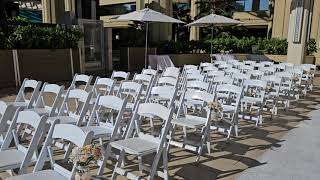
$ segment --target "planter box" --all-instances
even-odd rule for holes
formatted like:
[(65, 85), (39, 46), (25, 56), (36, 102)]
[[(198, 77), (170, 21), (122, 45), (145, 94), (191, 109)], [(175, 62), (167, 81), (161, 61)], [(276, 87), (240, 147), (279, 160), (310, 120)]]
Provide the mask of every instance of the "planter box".
[[(186, 64), (194, 64), (196, 65), (201, 63), (202, 62), (209, 62), (210, 60), (210, 55), (208, 54), (169, 54), (170, 57), (175, 66), (181, 67)], [(271, 60), (277, 62), (286, 62), (287, 60), (287, 55), (271, 55), (267, 54), (263, 55), (247, 54), (233, 54), (237, 60), (257, 60), (262, 61)], [(306, 56), (304, 63), (313, 64), (315, 63), (316, 57), (314, 56)], [(320, 59), (319, 62), (320, 64)]]
[(208, 54), (169, 54), (169, 58), (170, 57), (172, 61), (175, 66), (181, 67), (186, 64), (190, 64), (197, 65), (201, 63), (202, 62), (210, 62), (210, 55)]
[(15, 77), (14, 64), (12, 52), (11, 50), (0, 50), (0, 70), (1, 74), (0, 79), (0, 88), (11, 87), (15, 86)]
[[(25, 49), (23, 50), (18, 50), (18, 56), (20, 75), (20, 79), (22, 80), (25, 78), (37, 79), (38, 80), (50, 82), (59, 82), (73, 79), (70, 51), (70, 49)], [(78, 49), (73, 50), (73, 65), (74, 73), (80, 72), (80, 63)]]

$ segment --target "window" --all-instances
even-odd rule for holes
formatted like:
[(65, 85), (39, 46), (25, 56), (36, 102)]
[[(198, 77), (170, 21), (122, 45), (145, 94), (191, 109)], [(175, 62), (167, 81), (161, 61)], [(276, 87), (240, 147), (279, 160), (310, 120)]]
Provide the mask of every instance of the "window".
[(239, 11), (248, 11), (246, 12), (255, 11), (268, 11), (269, 9), (269, 0), (240, 0), (236, 1), (236, 9)]
[(128, 13), (132, 12), (136, 10), (136, 3), (128, 3), (126, 4), (118, 4), (112, 5), (100, 6), (98, 11), (98, 15), (101, 16), (115, 15), (119, 15)]

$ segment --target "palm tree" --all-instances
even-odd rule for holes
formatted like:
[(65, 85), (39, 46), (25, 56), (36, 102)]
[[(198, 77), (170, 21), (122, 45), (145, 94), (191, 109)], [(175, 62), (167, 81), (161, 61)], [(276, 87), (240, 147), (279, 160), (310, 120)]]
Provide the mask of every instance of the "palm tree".
[(206, 15), (208, 15), (213, 12), (214, 13), (220, 15), (222, 15), (228, 17), (232, 17), (232, 14), (233, 12), (236, 8), (235, 4), (236, 0), (200, 0), (195, 3), (199, 5), (199, 10), (200, 10), (199, 14), (196, 17), (197, 19)]

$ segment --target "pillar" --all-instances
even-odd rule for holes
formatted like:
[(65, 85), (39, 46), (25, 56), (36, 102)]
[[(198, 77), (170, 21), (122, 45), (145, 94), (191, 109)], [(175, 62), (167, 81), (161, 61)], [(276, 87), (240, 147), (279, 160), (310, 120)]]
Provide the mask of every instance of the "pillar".
[(292, 0), (291, 7), (291, 11), (289, 20), (288, 41), (288, 45), (287, 62), (293, 63), (295, 64), (299, 64), (303, 63), (306, 55), (308, 35), (310, 12), (311, 14), (312, 10), (310, 10), (312, 6), (313, 0)]
[[(199, 40), (200, 38), (200, 28), (198, 27), (190, 27), (190, 40)], [(190, 11), (191, 19), (194, 20), (195, 20), (195, 18), (198, 14), (199, 9), (197, 3), (196, 5), (197, 0), (191, 0), (191, 13)]]
[[(172, 40), (172, 24), (170, 23), (164, 23), (163, 25), (162, 23), (159, 29), (160, 31), (159, 37), (160, 35), (160, 41), (168, 41)], [(173, 15), (173, 9), (172, 0), (160, 0), (160, 5), (161, 13), (172, 17)]]
[(55, 1), (47, 0), (42, 0), (42, 14), (43, 22), (46, 23), (59, 23), (59, 21), (64, 14), (65, 10), (65, 4), (64, 0), (53, 0)]
[(105, 50), (106, 70), (107, 72), (111, 72), (113, 69), (113, 60), (112, 47), (113, 49), (112, 44), (112, 28), (104, 28), (104, 32), (105, 46), (106, 52)]

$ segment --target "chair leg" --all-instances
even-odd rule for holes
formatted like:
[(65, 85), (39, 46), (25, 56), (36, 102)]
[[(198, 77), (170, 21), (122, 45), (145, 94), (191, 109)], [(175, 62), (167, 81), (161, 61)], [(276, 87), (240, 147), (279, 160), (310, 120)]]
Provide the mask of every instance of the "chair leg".
[(161, 152), (157, 152), (155, 156), (154, 160), (151, 167), (150, 174), (148, 178), (148, 180), (153, 180), (155, 175), (156, 175), (157, 167), (158, 167), (158, 163), (160, 159), (161, 155), (163, 155), (163, 149)]
[(139, 172), (140, 170), (142, 172), (143, 171), (143, 167), (142, 156), (138, 156)]
[(103, 175), (104, 169), (106, 165), (106, 164), (111, 152), (111, 147), (109, 144), (106, 149), (105, 153), (103, 157), (103, 159), (99, 168), (98, 171), (97, 175), (99, 176)]
[(235, 125), (234, 128), (236, 137), (238, 137), (238, 125)]
[(168, 173), (168, 153), (166, 149), (164, 149), (163, 152), (163, 167), (164, 175), (163, 179), (166, 180), (170, 179), (169, 178)]
[(119, 168), (120, 168), (123, 161), (124, 156), (125, 154), (124, 150), (121, 150), (119, 157), (119, 158), (116, 164), (111, 178), (112, 180), (116, 180), (116, 178), (118, 175), (117, 171), (116, 173), (118, 167)]

